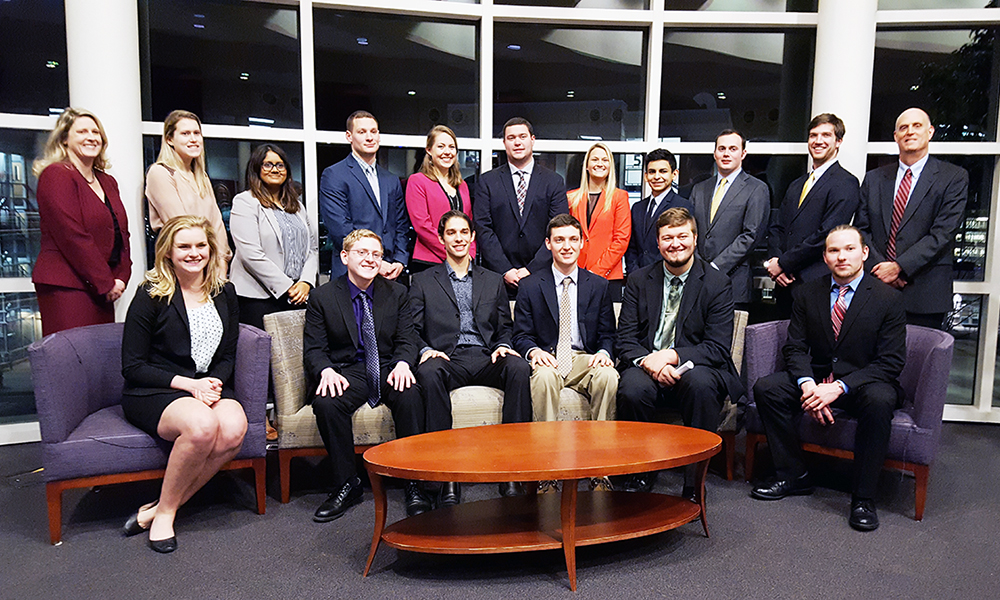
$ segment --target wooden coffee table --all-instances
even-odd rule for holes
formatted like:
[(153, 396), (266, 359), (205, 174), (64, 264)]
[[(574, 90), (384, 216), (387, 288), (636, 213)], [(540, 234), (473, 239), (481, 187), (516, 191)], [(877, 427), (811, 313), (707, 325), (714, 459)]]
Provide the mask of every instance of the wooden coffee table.
[[(396, 548), (415, 552), (449, 554), (484, 554), (563, 548), (571, 590), (576, 590), (575, 547), (634, 538), (666, 531), (700, 518), (706, 535), (704, 485), (709, 459), (720, 451), (721, 438), (714, 433), (675, 425), (618, 421), (567, 421), (508, 424), (448, 430), (398, 439), (369, 449), (363, 454), (375, 497), (375, 527), (369, 556), (363, 574), (367, 577), (381, 540)], [(561, 499), (554, 494), (538, 494), (465, 503), (406, 518), (386, 527), (387, 500), (382, 478), (387, 476), (410, 480), (449, 482), (563, 481)], [(663, 494), (619, 492), (577, 492), (577, 480), (666, 469), (697, 463), (696, 503)]]

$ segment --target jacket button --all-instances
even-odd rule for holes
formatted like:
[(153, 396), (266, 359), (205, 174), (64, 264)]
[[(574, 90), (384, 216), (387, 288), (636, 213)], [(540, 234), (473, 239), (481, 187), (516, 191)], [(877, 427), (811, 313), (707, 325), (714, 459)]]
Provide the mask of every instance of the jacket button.
[(831, 360), (835, 363), (838, 362), (839, 359), (836, 357), (835, 357)]

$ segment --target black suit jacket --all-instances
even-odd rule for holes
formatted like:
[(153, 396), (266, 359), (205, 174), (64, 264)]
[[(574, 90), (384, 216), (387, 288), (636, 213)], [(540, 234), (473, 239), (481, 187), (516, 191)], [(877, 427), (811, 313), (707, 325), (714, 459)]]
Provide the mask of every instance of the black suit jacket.
[(125, 322), (122, 344), (122, 373), (125, 380), (125, 391), (134, 395), (148, 395), (170, 389), (171, 380), (178, 375), (191, 378), (214, 377), (228, 385), (233, 372), (239, 335), (239, 312), (235, 289), (231, 283), (226, 283), (221, 292), (214, 297), (213, 301), (223, 323), (224, 333), (207, 372), (201, 376), (196, 373), (194, 360), (191, 356), (191, 336), (187, 311), (179, 288), (170, 300), (156, 299), (149, 295), (148, 287), (144, 286), (138, 290), (129, 307)]
[[(952, 251), (955, 233), (964, 217), (968, 185), (968, 172), (964, 169), (930, 156), (915, 186), (911, 191), (896, 237), (896, 260), (902, 271), (901, 276), (906, 282), (902, 297), (906, 310), (913, 313), (938, 313), (950, 311), (952, 304)], [(860, 203), (855, 224), (865, 235), (869, 243), (870, 253), (866, 268), (871, 269), (876, 263), (885, 262), (894, 201), (895, 179), (898, 166), (898, 162), (867, 172), (860, 190)]]
[[(409, 298), (416, 335), (421, 341), (420, 347), (428, 346), (449, 355), (455, 350), (460, 330), (460, 315), (456, 296), (446, 266), (443, 262), (412, 277)], [(509, 302), (503, 279), (500, 275), (473, 264), (471, 268), (473, 291), (472, 306), (477, 329), (487, 347), (494, 351), (500, 344), (510, 347), (512, 326)]]
[[(696, 257), (684, 286), (678, 314), (674, 346), (681, 364), (689, 360), (697, 366), (707, 366), (717, 369), (724, 378), (731, 399), (736, 402), (744, 393), (744, 388), (732, 362), (731, 351), (734, 322), (734, 305), (730, 279), (703, 261)], [(621, 368), (633, 367), (635, 360), (642, 358), (654, 351), (654, 339), (663, 311), (664, 266), (662, 261), (643, 268), (630, 277), (626, 284), (618, 323), (617, 350)]]
[(826, 234), (835, 226), (850, 223), (859, 205), (859, 180), (835, 161), (814, 184), (799, 207), (799, 198), (809, 174), (802, 176), (791, 183), (779, 209), (772, 217), (768, 233), (768, 258), (777, 257), (782, 270), (802, 281), (806, 281), (830, 274), (823, 260)]
[(899, 292), (867, 273), (860, 281), (843, 321), (838, 339), (834, 340), (832, 327), (830, 302), (832, 281), (829, 276), (806, 283), (793, 292), (793, 305), (787, 340), (783, 352), (787, 369), (795, 380), (804, 377), (812, 377), (818, 383), (832, 373), (835, 379), (842, 380), (849, 390), (875, 382), (891, 383), (898, 386), (898, 377), (904, 366), (906, 355), (906, 318)]
[(533, 166), (525, 201), (524, 214), (520, 215), (509, 163), (505, 164), (482, 175), (477, 183), (473, 209), (478, 249), (484, 265), (489, 269), (502, 274), (513, 268), (526, 268), (533, 273), (551, 261), (551, 256), (544, 245), (548, 221), (556, 215), (569, 212), (565, 183), (560, 175), (543, 167), (536, 161)]
[[(305, 371), (317, 381), (323, 369), (330, 367), (337, 370), (356, 363), (359, 344), (359, 333), (346, 275), (332, 280), (316, 289), (309, 295), (303, 335), (303, 352)], [(373, 293), (373, 316), (381, 368), (403, 361), (416, 366), (417, 341), (407, 299), (406, 287), (378, 276), (371, 284)]]
[[(552, 269), (547, 267), (519, 282), (514, 322), (514, 349), (526, 358), (529, 350), (538, 347), (554, 355), (559, 336), (559, 301)], [(577, 317), (585, 352), (593, 354), (603, 349), (613, 358), (615, 327), (615, 319), (607, 280), (582, 268), (578, 270)]]
[(668, 190), (665, 196), (657, 206), (652, 216), (648, 215), (649, 205), (653, 197), (649, 196), (631, 206), (632, 232), (625, 255), (626, 271), (630, 274), (635, 272), (640, 268), (662, 260), (658, 248), (656, 222), (660, 215), (667, 209), (677, 207), (687, 208), (693, 215), (695, 210), (689, 200), (680, 196), (672, 190)]

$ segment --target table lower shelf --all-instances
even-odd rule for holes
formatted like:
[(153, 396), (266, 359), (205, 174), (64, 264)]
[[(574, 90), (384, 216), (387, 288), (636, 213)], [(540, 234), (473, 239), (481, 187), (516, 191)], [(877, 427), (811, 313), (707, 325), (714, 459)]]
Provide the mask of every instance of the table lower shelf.
[[(467, 503), (435, 510), (399, 521), (387, 527), (382, 534), (382, 540), (392, 547), (415, 552), (445, 554), (482, 554), (554, 549), (562, 549), (560, 494), (539, 494), (508, 498), (501, 498)], [(576, 509), (576, 547), (640, 537), (666, 531), (696, 520), (700, 515), (700, 506), (681, 498), (662, 494), (596, 491), (578, 493)]]

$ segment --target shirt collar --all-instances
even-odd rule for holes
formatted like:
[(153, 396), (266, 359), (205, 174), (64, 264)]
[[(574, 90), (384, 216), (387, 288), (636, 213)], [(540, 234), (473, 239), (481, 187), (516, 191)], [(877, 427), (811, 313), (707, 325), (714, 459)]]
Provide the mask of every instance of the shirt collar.
[(465, 277), (458, 277), (456, 272), (449, 262), (445, 261), (444, 263), (448, 274), (450, 279), (460, 281), (464, 281), (466, 277), (470, 277), (472, 274), (472, 266), (471, 263)]
[[(863, 269), (856, 278), (847, 284), (848, 288), (849, 286), (853, 292), (856, 292), (859, 285), (864, 275)], [(831, 274), (831, 290), (835, 290), (841, 287), (833, 278)]]
[(835, 158), (832, 160), (828, 161), (819, 167), (812, 170), (813, 178), (814, 182), (820, 178), (830, 167), (839, 160)]
[(524, 168), (520, 169), (516, 168), (511, 164), (510, 166), (512, 174), (520, 171), (524, 173), (530, 177), (532, 173), (534, 164), (533, 157)]
[(362, 169), (368, 171), (366, 170), (370, 168), (374, 170), (375, 166), (374, 164), (370, 165), (366, 162), (356, 153), (352, 150), (352, 155), (357, 162), (362, 168)]
[[(679, 279), (682, 286), (685, 282), (691, 272), (691, 267), (684, 273), (680, 275), (675, 275), (670, 272), (667, 268), (664, 262), (663, 267), (665, 278), (669, 285), (673, 279)], [(693, 261), (691, 266), (693, 268)]]
[(668, 188), (658, 195), (651, 196), (653, 206), (656, 206), (662, 201), (664, 197), (672, 191), (672, 187), (668, 185)]
[(898, 163), (899, 165), (897, 172), (898, 176), (900, 177), (904, 176), (907, 169), (911, 170), (911, 175), (914, 179), (918, 179), (929, 158), (929, 153), (911, 166), (907, 166), (901, 162)]
[(552, 264), (551, 269), (557, 286), (561, 286), (563, 281), (567, 276), (571, 278), (573, 284), (578, 285), (578, 277), (579, 269), (577, 265), (573, 270), (569, 275), (564, 274), (557, 269), (554, 263)]
[(727, 186), (731, 186), (736, 178), (742, 171), (742, 167), (738, 168), (729, 175), (724, 177), (720, 174), (717, 174), (716, 188), (722, 179), (727, 179)]
[(347, 282), (350, 296), (352, 301), (356, 300), (358, 295), (363, 293), (369, 297), (369, 301), (373, 299), (373, 293), (372, 295), (374, 280), (367, 290), (362, 290), (353, 283), (347, 275), (345, 275)]

